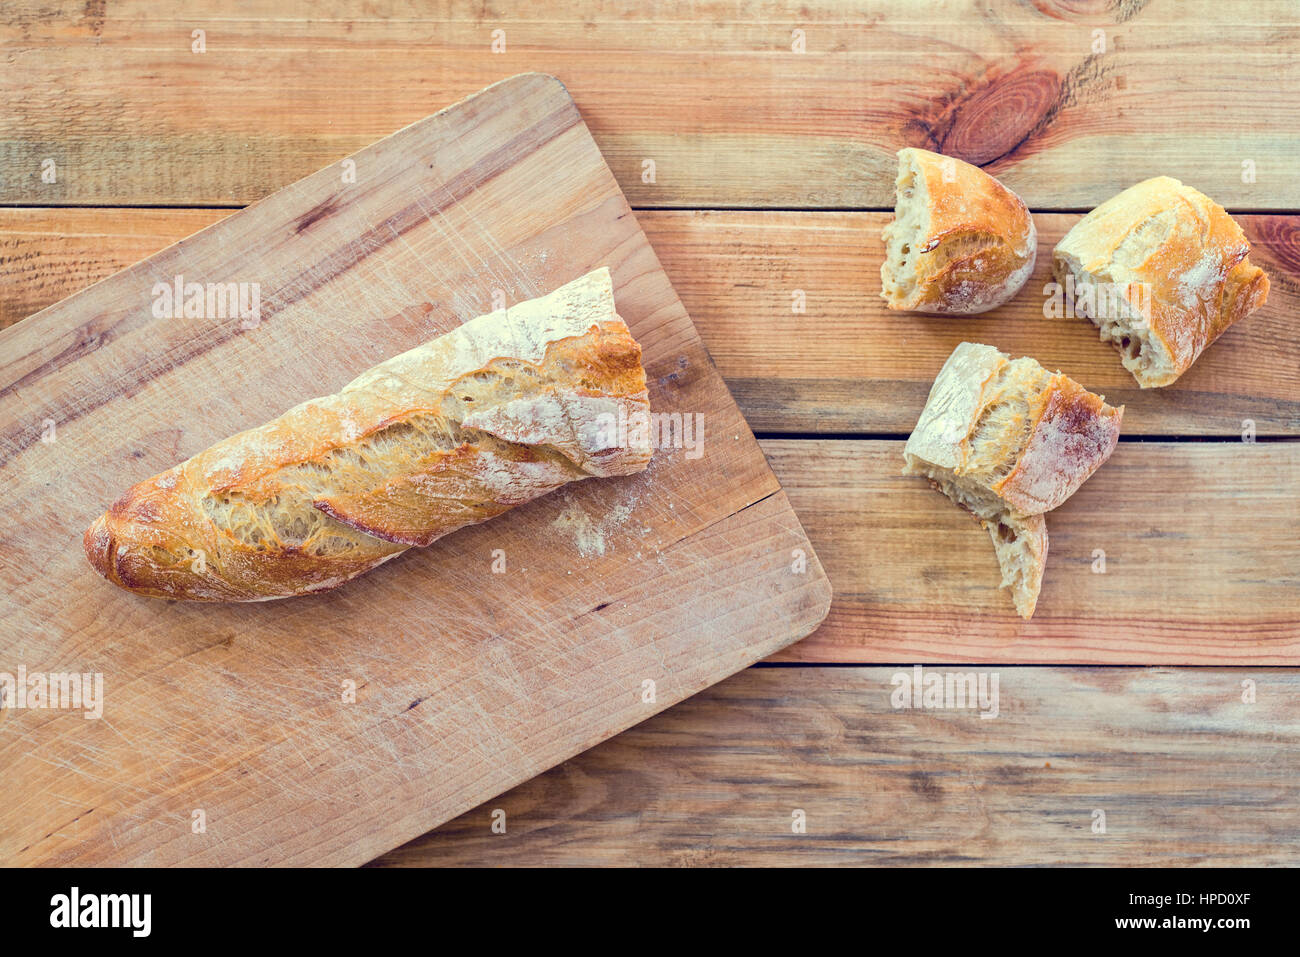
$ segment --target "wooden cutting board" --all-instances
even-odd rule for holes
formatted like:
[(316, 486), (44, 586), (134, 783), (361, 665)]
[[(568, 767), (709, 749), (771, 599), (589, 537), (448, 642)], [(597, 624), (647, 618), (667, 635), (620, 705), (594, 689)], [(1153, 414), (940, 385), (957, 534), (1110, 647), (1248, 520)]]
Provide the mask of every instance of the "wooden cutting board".
[[(0, 333), (0, 672), (103, 674), (103, 718), (65, 709), (8, 710), (0, 720), (0, 862), (8, 864), (360, 864), (803, 637), (827, 615), (831, 589), (799, 523), (563, 86), (549, 75), (523, 74), (497, 84)], [(362, 370), (500, 304), (534, 297), (605, 263), (613, 270), (618, 309), (643, 347), (654, 410), (702, 415), (704, 449), (662, 448), (642, 476), (582, 483), (395, 560), (330, 594), (260, 604), (216, 605), (164, 602), (123, 593), (96, 576), (82, 555), (81, 532), (123, 489), (306, 398), (334, 391)], [(154, 318), (155, 285), (195, 282), (259, 284), (260, 318)]]

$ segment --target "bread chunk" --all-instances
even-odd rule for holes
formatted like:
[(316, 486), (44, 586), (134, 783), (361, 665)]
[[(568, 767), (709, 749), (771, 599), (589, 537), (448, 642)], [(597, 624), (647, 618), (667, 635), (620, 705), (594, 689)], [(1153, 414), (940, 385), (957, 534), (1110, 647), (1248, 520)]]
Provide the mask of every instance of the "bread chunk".
[(1266, 273), (1249, 261), (1250, 243), (1225, 210), (1201, 193), (1173, 178), (1161, 176), (1141, 182), (1103, 203), (1074, 225), (1053, 251), (1053, 274), (1077, 313), (1098, 327), (1101, 339), (1114, 345), (1124, 366), (1144, 389), (1166, 386), (1177, 380), (1226, 329), (1266, 303), (1270, 285)]
[(1117, 442), (1124, 409), (1112, 407), (1063, 374), (1049, 372), (1031, 358), (1012, 359), (991, 346), (967, 342), (959, 344), (940, 370), (918, 422), (904, 448), (904, 474), (923, 476), (958, 505), (970, 512), (991, 532), (1006, 586), (1012, 588), (1018, 610), (1026, 617), (1033, 613), (1047, 552), (1046, 524), (1035, 519), (1061, 504), (1111, 455)]
[(1012, 298), (1026, 283), (1036, 261), (1037, 237), (1034, 221), (1023, 201), (991, 176), (965, 161), (910, 147), (899, 152), (895, 218), (883, 231), (887, 254), (881, 269), (882, 295), (889, 308), (943, 314), (976, 314), (988, 311)]

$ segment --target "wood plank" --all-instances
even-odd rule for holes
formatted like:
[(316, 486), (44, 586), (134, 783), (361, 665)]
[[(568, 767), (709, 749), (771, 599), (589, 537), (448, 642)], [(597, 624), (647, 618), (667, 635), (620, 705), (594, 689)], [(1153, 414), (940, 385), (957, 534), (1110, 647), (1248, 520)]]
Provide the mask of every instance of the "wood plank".
[(157, 253), (164, 248), (233, 214), (233, 209), (177, 209), (19, 208), (0, 210), (0, 330), (7, 327)]
[[(832, 580), (834, 598), (830, 616), (817, 632), (778, 656), (778, 660), (813, 662), (970, 662), (1141, 665), (1298, 665), (1300, 656), (1300, 443), (1121, 443), (1111, 458), (1070, 500), (1046, 517), (1051, 546), (1038, 609), (1029, 623), (1017, 618), (1000, 580), (988, 533), (921, 479), (900, 475), (902, 441), (764, 440), (763, 447)], [(1105, 552), (1104, 573), (1097, 573), (1097, 549)]]
[[(983, 721), (974, 710), (893, 709), (896, 668), (757, 668), (750, 669), (374, 861), (375, 866), (987, 865), (1259, 866), (1300, 864), (1300, 674), (1293, 670), (997, 668), (999, 717)], [(791, 833), (793, 810), (806, 812), (807, 833)], [(492, 833), (492, 814), (505, 811), (506, 834)], [(1256, 683), (1256, 702), (1242, 703), (1244, 679)], [(1097, 810), (1105, 812), (1105, 834), (1092, 831)]]
[[(0, 861), (12, 864), (359, 864), (719, 680), (811, 631), (826, 613), (830, 590), (812, 548), (566, 92), (553, 78), (528, 74), (498, 85), (357, 154), (355, 185), (330, 168), (1, 333), (0, 337), (0, 668), (104, 675), (103, 720), (88, 722), (78, 710), (15, 710), (0, 725)], [(403, 556), (335, 591), (285, 601), (243, 604), (166, 603), (123, 593), (95, 575), (80, 548), (84, 527), (126, 487), (309, 397), (331, 392), (365, 369), (504, 302), (526, 300), (601, 265), (611, 267), (619, 311), (642, 346), (655, 410), (701, 414), (707, 428), (703, 450), (660, 448), (644, 474), (576, 485)], [(153, 286), (179, 276), (193, 282), (259, 282), (260, 317), (157, 318)], [(191, 831), (193, 810), (205, 810), (206, 832)], [(792, 574), (793, 552), (807, 564)]]
[[(649, 235), (752, 427), (761, 432), (909, 434), (944, 361), (960, 341), (989, 342), (1012, 355), (1030, 355), (1052, 369), (1060, 369), (1125, 408), (1125, 436), (1210, 435), (1240, 437), (1245, 419), (1253, 422), (1257, 435), (1300, 435), (1300, 337), (1295, 336), (1293, 316), (1300, 310), (1300, 216), (1244, 216), (1240, 219), (1274, 285), (1267, 306), (1225, 333), (1175, 385), (1142, 391), (1086, 319), (1046, 317), (1053, 247), (1079, 218), (1079, 214), (1036, 214), (1040, 248), (1034, 272), (1021, 293), (1003, 307), (977, 317), (940, 317), (890, 311), (880, 297), (881, 231), (893, 213), (658, 212), (642, 214)], [(795, 290), (804, 293), (804, 314), (793, 313)]]
[[(880, 230), (891, 214), (861, 213), (646, 211), (639, 220), (753, 429), (781, 433), (909, 433), (943, 360), (960, 340), (978, 339), (1065, 371), (1126, 408), (1125, 436), (1240, 435), (1247, 419), (1261, 436), (1300, 435), (1300, 339), (1293, 334), (1293, 316), (1300, 311), (1300, 216), (1244, 216), (1240, 218), (1274, 284), (1268, 306), (1226, 334), (1176, 385), (1142, 392), (1088, 322), (1076, 319), (1046, 319), (1043, 312), (1051, 249), (1078, 216), (1074, 214), (1039, 214), (1040, 250), (1036, 274), (1015, 301), (985, 317), (961, 319), (895, 313), (885, 309), (879, 294)], [(223, 210), (0, 209), (0, 328), (229, 215)], [(792, 312), (794, 291), (804, 292), (806, 313)]]
[[(665, 11), (652, 1), (581, 0), (558, 15), (548, 0), (489, 7), (470, 0), (446, 0), (430, 7), (402, 0), (310, 2), (303, 0), (181, 0), (161, 15), (151, 0), (11, 0), (0, 32), (0, 49), (15, 68), (0, 73), (0, 202), (12, 204), (247, 204), (498, 79), (529, 69), (557, 74), (573, 93), (621, 185), (635, 206), (891, 207), (894, 151), (907, 144), (934, 147), (988, 166), (1037, 209), (1083, 209), (1156, 172), (1185, 178), (1234, 209), (1300, 209), (1300, 180), (1291, 173), (1300, 143), (1300, 101), (1286, 93), (1300, 85), (1300, 11), (1291, 0), (1257, 0), (1246, 14), (1217, 0), (1025, 3), (1012, 0), (919, 5), (906, 0), (797, 3), (792, 0), (700, 0)], [(55, 183), (41, 183), (41, 164), (51, 158), (61, 172)], [(194, 29), (206, 30), (206, 53), (190, 52)], [(492, 53), (493, 30), (504, 30), (505, 52)], [(657, 163), (654, 183), (642, 181), (647, 158)], [(795, 29), (804, 31), (806, 53), (793, 52)], [(1255, 181), (1243, 182), (1244, 162), (1254, 163)]]

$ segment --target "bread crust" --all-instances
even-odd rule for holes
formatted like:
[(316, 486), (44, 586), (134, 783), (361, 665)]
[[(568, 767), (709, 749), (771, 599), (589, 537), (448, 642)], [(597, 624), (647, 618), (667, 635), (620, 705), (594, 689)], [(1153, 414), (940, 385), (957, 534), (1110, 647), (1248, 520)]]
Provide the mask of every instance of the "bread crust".
[[(1112, 454), (1118, 439), (1124, 408), (1110, 406), (1062, 373), (1049, 373), (1031, 360), (1017, 360), (1021, 365), (1012, 371), (1010, 358), (990, 345), (959, 343), (936, 378), (925, 407), (904, 449), (909, 473), (931, 475), (936, 468), (976, 484), (994, 508), (1001, 505), (1023, 515), (1039, 514), (1058, 507)], [(1004, 428), (981, 430), (995, 406), (1010, 397), (1023, 404), (1023, 410), (1009, 416)], [(998, 378), (1006, 372), (1014, 376), (1007, 382)]]
[(1059, 506), (1111, 456), (1118, 439), (1124, 408), (1112, 407), (1060, 372), (1051, 373), (1030, 358), (1012, 360), (992, 346), (968, 342), (957, 345), (937, 376), (917, 424), (904, 448), (905, 474), (923, 476), (988, 529), (1003, 575), (1002, 586), (1010, 590), (1017, 612), (1028, 620), (1034, 613), (1048, 553), (1048, 537), (1044, 513)]
[[(1124, 364), (1143, 388), (1161, 387), (1176, 381), (1224, 331), (1265, 303), (1270, 283), (1264, 271), (1249, 261), (1250, 243), (1226, 211), (1200, 192), (1164, 175), (1141, 182), (1106, 201), (1074, 225), (1053, 251), (1053, 271), (1058, 283), (1078, 286), (1078, 276), (1116, 294), (1134, 318), (1121, 320), (1119, 332), (1107, 332), (1105, 308), (1086, 302), (1076, 304), (1076, 310), (1099, 326), (1126, 356)], [(1141, 353), (1133, 353), (1134, 341), (1141, 341)]]
[[(1031, 213), (1020, 198), (983, 170), (962, 161), (917, 148), (899, 150), (898, 203), (895, 221), (885, 227), (884, 236), (889, 253), (882, 265), (882, 295), (891, 309), (943, 314), (975, 314), (987, 311), (1011, 299), (1026, 283), (1036, 261), (1037, 233)], [(910, 204), (924, 204), (913, 232), (908, 210)]]
[(1024, 515), (1037, 514), (1057, 508), (1110, 457), (1117, 443), (1124, 407), (1116, 408), (1106, 405), (1103, 398), (1088, 391), (1065, 375), (1057, 373), (1035, 402), (1035, 417), (1029, 441), (1021, 451), (1010, 473), (992, 487), (1009, 506)]
[(216, 601), (250, 601), (293, 596), (333, 588), (414, 546), (423, 546), (463, 526), (481, 522), (574, 480), (639, 472), (650, 462), (651, 447), (620, 444), (608, 425), (650, 413), (640, 348), (615, 310), (610, 275), (603, 267), (540, 298), (470, 320), (451, 332), (364, 372), (336, 394), (304, 402), (267, 424), (233, 436), (129, 490), (84, 533), (85, 553), (98, 573), (123, 588), (150, 597)]

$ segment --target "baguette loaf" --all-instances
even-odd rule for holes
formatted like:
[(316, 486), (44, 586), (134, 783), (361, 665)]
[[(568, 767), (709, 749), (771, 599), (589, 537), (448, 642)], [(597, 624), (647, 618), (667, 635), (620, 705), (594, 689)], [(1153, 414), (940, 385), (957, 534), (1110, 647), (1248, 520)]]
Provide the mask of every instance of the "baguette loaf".
[(604, 267), (534, 300), (470, 320), (451, 332), (367, 370), (334, 395), (306, 401), (263, 426), (234, 436), (130, 489), (85, 532), (84, 546), (91, 565), (110, 582), (151, 597), (213, 601), (255, 601), (329, 590), (414, 546), (424, 546), (463, 526), (479, 523), (575, 480), (640, 472), (651, 459), (651, 447), (619, 444), (609, 424), (649, 414), (648, 394), (639, 346), (615, 311), (610, 273)]
[(971, 513), (991, 533), (1007, 587), (1012, 587), (1018, 609), (1025, 618), (1033, 613), (1048, 546), (1045, 522), (1031, 520), (1060, 505), (1111, 455), (1118, 438), (1124, 407), (1113, 408), (1063, 374), (1048, 372), (1030, 357), (1012, 360), (991, 346), (962, 342), (946, 361), (935, 382), (917, 424), (904, 449), (905, 474), (923, 476), (957, 504)]
[(1262, 270), (1249, 261), (1250, 243), (1225, 210), (1199, 192), (1172, 178), (1161, 176), (1139, 183), (1102, 204), (1078, 222), (1054, 249), (1053, 276), (1070, 295), (1076, 311), (1099, 328), (1101, 339), (1115, 344), (1124, 365), (1144, 389), (1174, 383), (1227, 328), (1265, 303), (1270, 282)]
[(891, 309), (947, 314), (973, 314), (985, 312), (1011, 299), (1026, 283), (1036, 261), (1037, 237), (1033, 219), (1024, 203), (1016, 195), (978, 167), (950, 157), (915, 148), (900, 150), (895, 219), (883, 229), (887, 252), (882, 268), (882, 295)]

